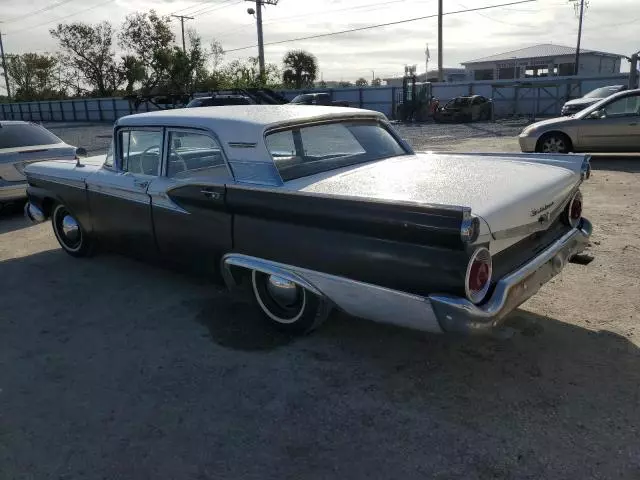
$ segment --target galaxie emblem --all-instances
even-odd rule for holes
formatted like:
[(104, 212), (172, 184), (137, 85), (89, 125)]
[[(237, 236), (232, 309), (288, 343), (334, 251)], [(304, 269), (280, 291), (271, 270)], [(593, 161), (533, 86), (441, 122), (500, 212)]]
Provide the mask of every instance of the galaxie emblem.
[(535, 216), (547, 210), (553, 206), (554, 202), (553, 202), (546, 204), (538, 208), (532, 209), (531, 212), (531, 216)]

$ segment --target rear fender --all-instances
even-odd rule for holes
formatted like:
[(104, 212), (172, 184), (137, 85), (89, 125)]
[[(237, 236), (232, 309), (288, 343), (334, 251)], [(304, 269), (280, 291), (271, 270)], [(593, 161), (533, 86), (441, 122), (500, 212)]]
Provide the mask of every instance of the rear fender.
[[(467, 155), (479, 157), (504, 158), (544, 164), (562, 167), (572, 171), (580, 175), (582, 179), (587, 179), (590, 177), (591, 169), (590, 165), (591, 155), (585, 154), (562, 154), (540, 153), (503, 153), (455, 153), (456, 156), (463, 155)], [(446, 153), (441, 154), (446, 156)]]

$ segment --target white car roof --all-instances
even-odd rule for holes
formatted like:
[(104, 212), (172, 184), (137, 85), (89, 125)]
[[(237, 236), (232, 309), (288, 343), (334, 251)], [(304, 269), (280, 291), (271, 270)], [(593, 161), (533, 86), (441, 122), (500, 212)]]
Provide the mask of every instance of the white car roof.
[(242, 105), (203, 107), (166, 110), (131, 115), (120, 118), (117, 122), (117, 126), (155, 126), (207, 128), (211, 130), (225, 143), (243, 142), (256, 143), (262, 138), (265, 130), (275, 127), (326, 120), (337, 120), (353, 118), (372, 118), (386, 120), (385, 116), (378, 112), (367, 110), (343, 107), (296, 105)]

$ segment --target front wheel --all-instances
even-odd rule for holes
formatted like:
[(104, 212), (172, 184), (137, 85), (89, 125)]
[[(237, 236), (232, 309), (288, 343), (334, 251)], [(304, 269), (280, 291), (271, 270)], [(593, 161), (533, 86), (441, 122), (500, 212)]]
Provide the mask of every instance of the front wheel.
[(327, 301), (298, 285), (280, 276), (268, 274), (254, 270), (251, 274), (251, 280), (255, 300), (269, 323), (276, 328), (283, 331), (299, 334), (310, 332), (319, 326), (328, 316), (331, 310), (330, 305)]
[(536, 151), (540, 153), (568, 153), (571, 149), (571, 141), (564, 135), (556, 133), (550, 133), (541, 137), (536, 146)]
[(79, 222), (69, 211), (65, 205), (60, 204), (55, 207), (51, 217), (53, 230), (56, 237), (62, 248), (69, 254), (76, 257), (82, 257), (89, 256), (93, 250), (93, 245), (85, 231)]

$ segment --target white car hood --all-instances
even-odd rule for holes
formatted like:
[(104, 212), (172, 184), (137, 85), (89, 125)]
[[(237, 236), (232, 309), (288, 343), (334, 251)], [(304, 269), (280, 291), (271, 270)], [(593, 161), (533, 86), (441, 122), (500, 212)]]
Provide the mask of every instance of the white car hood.
[(536, 222), (541, 213), (553, 210), (558, 204), (562, 203), (581, 180), (579, 174), (567, 168), (528, 161), (518, 158), (461, 155), (417, 154), (399, 157), (323, 173), (287, 182), (285, 188), (307, 192), (421, 203), (470, 207), (474, 214), (484, 219), (493, 233)]

